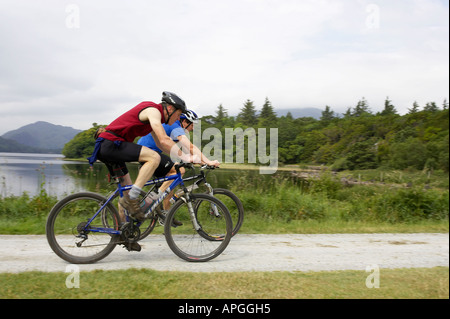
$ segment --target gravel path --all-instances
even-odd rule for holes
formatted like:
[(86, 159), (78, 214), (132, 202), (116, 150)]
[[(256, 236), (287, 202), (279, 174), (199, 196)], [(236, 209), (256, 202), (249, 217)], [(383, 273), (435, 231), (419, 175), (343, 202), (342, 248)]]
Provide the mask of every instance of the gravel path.
[[(305, 235), (301, 234), (281, 235), (249, 235), (239, 234), (233, 238), (224, 253), (215, 259), (205, 263), (188, 263), (174, 255), (161, 235), (152, 235), (140, 242), (143, 247), (141, 252), (129, 252), (120, 246), (115, 249), (108, 257), (94, 264), (79, 265), (81, 271), (89, 271), (97, 269), (108, 270), (134, 268), (147, 268), (157, 270), (201, 272), (262, 271), (304, 271), (355, 270), (365, 270), (367, 266), (376, 265), (380, 268), (401, 268), (449, 266), (449, 234), (347, 234)], [(28, 271), (64, 272), (69, 264), (54, 254), (43, 235), (0, 235), (0, 272), (14, 273)]]

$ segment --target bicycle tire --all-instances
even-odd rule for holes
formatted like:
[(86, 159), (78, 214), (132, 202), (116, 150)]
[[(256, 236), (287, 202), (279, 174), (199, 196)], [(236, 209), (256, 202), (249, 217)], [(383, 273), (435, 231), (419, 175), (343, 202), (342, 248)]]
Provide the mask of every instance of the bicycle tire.
[[(180, 258), (190, 262), (205, 262), (217, 257), (227, 248), (232, 236), (232, 222), (231, 217), (227, 208), (219, 199), (207, 194), (191, 194), (193, 202), (191, 207), (195, 207), (195, 217), (202, 228), (196, 230), (191, 221), (191, 217), (188, 203), (183, 200), (178, 200), (172, 207), (166, 217), (164, 228), (164, 232), (166, 240), (171, 250)], [(213, 217), (208, 213), (211, 203), (217, 206), (220, 211), (220, 218)], [(181, 221), (182, 225), (176, 227), (172, 226), (174, 220)], [(221, 238), (217, 240), (211, 240), (210, 237)], [(219, 233), (215, 236), (211, 233)], [(201, 202), (204, 202), (204, 207)]]
[[(234, 236), (240, 229), (243, 223), (244, 219), (244, 208), (242, 203), (238, 197), (234, 193), (227, 189), (219, 188), (213, 188), (213, 195), (224, 203), (227, 207), (229, 211), (232, 218), (233, 223), (232, 236)], [(237, 207), (230, 207), (225, 201), (220, 198), (222, 197), (217, 197), (217, 195), (223, 195), (229, 197), (234, 203)]]
[[(108, 199), (96, 193), (87, 192), (83, 192), (67, 196), (58, 202), (51, 210), (48, 216), (46, 224), (46, 234), (47, 240), (52, 250), (61, 258), (73, 264), (84, 264), (97, 262), (110, 254), (114, 249), (119, 239), (120, 235), (116, 234), (105, 234), (86, 231), (87, 240), (98, 242), (94, 245), (84, 245), (84, 240), (80, 247), (76, 244), (81, 242), (78, 237), (83, 230), (83, 226)], [(119, 215), (116, 208), (110, 202), (105, 207), (103, 212), (97, 215), (91, 225), (98, 222), (102, 227), (119, 230)]]

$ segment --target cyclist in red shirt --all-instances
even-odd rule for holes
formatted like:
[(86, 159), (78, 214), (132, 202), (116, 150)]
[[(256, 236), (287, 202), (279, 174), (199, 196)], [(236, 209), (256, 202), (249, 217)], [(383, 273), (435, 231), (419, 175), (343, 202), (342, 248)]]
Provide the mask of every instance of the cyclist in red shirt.
[[(139, 196), (145, 183), (150, 179), (160, 162), (160, 155), (156, 152), (144, 146), (133, 143), (136, 137), (143, 136), (151, 133), (157, 143), (159, 148), (165, 152), (170, 153), (172, 147), (176, 146), (175, 142), (167, 135), (162, 125), (164, 123), (171, 125), (180, 118), (181, 114), (186, 111), (186, 106), (184, 101), (174, 93), (164, 91), (161, 104), (157, 104), (152, 102), (142, 102), (130, 110), (120, 116), (104, 129), (107, 129), (98, 136), (94, 153), (89, 160), (91, 164), (98, 158), (101, 161), (106, 163), (111, 173), (111, 164), (122, 169), (125, 186), (133, 184), (130, 177), (125, 162), (144, 162), (130, 191), (118, 200), (120, 205), (127, 210), (132, 217), (142, 221), (145, 212), (141, 210)], [(179, 150), (178, 154), (183, 161), (190, 162), (198, 162), (198, 156), (188, 156), (184, 154)]]

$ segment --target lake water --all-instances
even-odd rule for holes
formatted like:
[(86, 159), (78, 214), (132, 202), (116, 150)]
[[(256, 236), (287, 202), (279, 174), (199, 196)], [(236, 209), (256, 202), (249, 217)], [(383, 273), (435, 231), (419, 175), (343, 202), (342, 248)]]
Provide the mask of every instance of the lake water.
[[(13, 196), (19, 196), (26, 192), (31, 196), (37, 195), (43, 189), (50, 195), (60, 198), (70, 194), (82, 191), (105, 192), (104, 190), (108, 188), (108, 182), (106, 177), (108, 172), (104, 164), (97, 163), (91, 168), (87, 162), (75, 161), (65, 161), (63, 155), (55, 154), (8, 153), (0, 153), (0, 197)], [(222, 169), (216, 169), (208, 175), (208, 181), (215, 187), (221, 187), (226, 188), (233, 179), (244, 174), (244, 170)], [(279, 172), (275, 175), (260, 175), (259, 178), (269, 183), (274, 176), (283, 178), (287, 176), (285, 172)], [(133, 181), (137, 175), (139, 167), (137, 164), (127, 164)], [(252, 171), (245, 171), (245, 176), (259, 175), (258, 170)], [(111, 190), (116, 186), (109, 186)]]
[(70, 172), (72, 169), (84, 164), (81, 162), (63, 161), (63, 155), (53, 154), (10, 153), (0, 153), (0, 196), (20, 195), (26, 192), (33, 196), (39, 193), (41, 189), (45, 189), (50, 195), (60, 195), (66, 193), (68, 194), (86, 189), (79, 178), (74, 178)]

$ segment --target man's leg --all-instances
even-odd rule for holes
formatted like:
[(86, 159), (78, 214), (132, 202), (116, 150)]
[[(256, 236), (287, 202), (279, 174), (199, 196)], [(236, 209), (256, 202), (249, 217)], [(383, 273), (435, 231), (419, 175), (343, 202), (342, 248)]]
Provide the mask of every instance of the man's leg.
[(139, 173), (134, 184), (135, 185), (140, 188), (143, 188), (145, 184), (153, 175), (161, 160), (160, 155), (156, 152), (148, 148), (143, 146), (139, 158), (139, 162), (145, 162), (143, 166), (140, 168)]
[(132, 186), (131, 190), (121, 198), (120, 203), (124, 208), (128, 210), (133, 217), (140, 219), (144, 219), (144, 212), (141, 211), (140, 207), (140, 203), (139, 196), (142, 189), (147, 181), (152, 177), (154, 172), (158, 166), (160, 161), (160, 155), (156, 152), (146, 147), (142, 146), (139, 157), (139, 162), (145, 162), (141, 168), (135, 182)]
[[(175, 190), (172, 190), (166, 197), (163, 202), (163, 212), (164, 216), (166, 215), (171, 206), (170, 199), (171, 199), (173, 195)], [(170, 185), (173, 181), (171, 180), (163, 183), (159, 189), (160, 193), (164, 192)], [(173, 227), (180, 226), (183, 224), (183, 223), (175, 219), (174, 219), (172, 223)], [(173, 175), (177, 173), (176, 172), (175, 167), (171, 166), (173, 167), (170, 170), (166, 175), (167, 176)], [(180, 172), (183, 176), (185, 172), (184, 168), (180, 168)], [(164, 222), (165, 218), (166, 217), (158, 216), (163, 219)]]
[[(132, 183), (132, 181), (129, 173), (128, 173), (122, 177), (123, 180), (121, 184), (122, 186), (131, 185)], [(122, 205), (118, 205), (118, 209), (120, 220), (121, 224), (122, 223), (126, 222), (125, 214)], [(123, 193), (126, 194), (130, 191), (127, 191)]]
[[(120, 238), (124, 241), (123, 246), (129, 251), (135, 251), (139, 252), (142, 248), (141, 247), (137, 242), (127, 243), (127, 239), (123, 237)], [(119, 214), (120, 222), (119, 220), (120, 226), (121, 226), (125, 224), (126, 223), (126, 219), (124, 209), (120, 204), (118, 205), (119, 209), (118, 210)], [(122, 186), (131, 185), (132, 181), (129, 173), (128, 173), (122, 177), (122, 181), (121, 184)], [(129, 190), (123, 193), (125, 194), (123, 195), (128, 194)]]
[[(174, 191), (173, 189), (165, 199), (164, 198), (163, 205), (163, 209), (165, 210), (169, 210), (171, 205), (170, 203), (170, 199), (172, 198)], [(164, 192), (170, 185), (173, 181), (171, 180), (163, 183), (159, 189), (160, 192)], [(175, 166), (174, 168), (173, 166), (169, 172), (168, 172), (166, 176), (168, 176), (176, 174)], [(185, 172), (185, 170), (184, 168), (180, 168), (180, 171), (183, 176)]]

